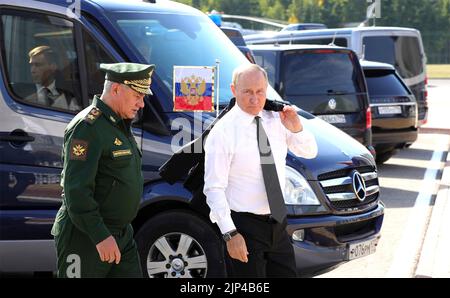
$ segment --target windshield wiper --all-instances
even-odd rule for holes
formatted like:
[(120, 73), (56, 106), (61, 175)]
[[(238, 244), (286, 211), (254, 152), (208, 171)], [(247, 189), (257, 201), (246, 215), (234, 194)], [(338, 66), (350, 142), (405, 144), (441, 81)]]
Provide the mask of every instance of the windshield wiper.
[(351, 93), (352, 92), (347, 91), (343, 90), (345, 91), (337, 90), (329, 89), (328, 91), (327, 89), (327, 94), (339, 95)]

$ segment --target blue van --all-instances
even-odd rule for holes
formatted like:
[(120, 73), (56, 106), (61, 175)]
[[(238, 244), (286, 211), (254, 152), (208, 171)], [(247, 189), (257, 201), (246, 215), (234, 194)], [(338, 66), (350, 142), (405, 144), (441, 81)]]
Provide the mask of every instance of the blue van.
[[(54, 271), (56, 261), (54, 245), (50, 230), (61, 202), (60, 173), (62, 168), (61, 153), (64, 128), (77, 112), (90, 104), (93, 95), (101, 92), (104, 78), (99, 69), (99, 63), (127, 61), (157, 64), (151, 89), (153, 94), (145, 98), (146, 105), (133, 124), (133, 133), (143, 153), (144, 193), (138, 215), (133, 224), (144, 271), (148, 277), (225, 277), (224, 244), (218, 229), (192, 202), (192, 193), (185, 188), (182, 181), (170, 184), (161, 178), (158, 168), (179, 148), (200, 135), (202, 131), (214, 118), (214, 114), (173, 112), (172, 88), (173, 84), (173, 66), (212, 66), (220, 60), (220, 103), (224, 107), (232, 96), (229, 88), (233, 68), (250, 62), (206, 15), (195, 9), (175, 2), (163, 1), (134, 2), (97, 0), (75, 1), (25, 1), (3, 0), (0, 5), (0, 72), (0, 272)], [(380, 199), (376, 165), (372, 156), (363, 146), (336, 128), (305, 112), (301, 112), (303, 125), (315, 135), (319, 148), (318, 158), (307, 160), (288, 154), (286, 161), (287, 175), (285, 199), (288, 210), (288, 230), (295, 251), (298, 271), (303, 275), (311, 275), (374, 252), (380, 236), (384, 207)], [(40, 101), (37, 69), (44, 73), (50, 62), (30, 64), (29, 51), (38, 46), (50, 47), (54, 53), (51, 67), (55, 74), (51, 92), (60, 104)], [(268, 98), (282, 100), (273, 89), (268, 89)]]

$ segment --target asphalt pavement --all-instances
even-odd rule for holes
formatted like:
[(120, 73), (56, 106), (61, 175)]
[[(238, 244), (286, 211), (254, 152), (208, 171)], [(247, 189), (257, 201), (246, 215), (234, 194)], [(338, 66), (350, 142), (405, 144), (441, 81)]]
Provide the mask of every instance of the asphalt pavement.
[(448, 252), (450, 247), (450, 156), (449, 152), (450, 142), (450, 80), (429, 80), (429, 111), (428, 122), (420, 129), (418, 139), (411, 147), (401, 150), (387, 162), (378, 167), (379, 178), (383, 201), (386, 207), (380, 242), (375, 253), (366, 257), (349, 262), (330, 272), (317, 276), (325, 278), (338, 278), (391, 277), (400, 278), (423, 277), (450, 277), (450, 256)]
[[(444, 169), (440, 180), (438, 192), (433, 206), (432, 213), (423, 244), (418, 264), (415, 273), (414, 277), (435, 278), (450, 278), (450, 193), (450, 148), (448, 148), (445, 160)], [(431, 80), (429, 84), (429, 93), (433, 94), (435, 86), (439, 86), (439, 96), (432, 96), (437, 100), (429, 104), (434, 107), (430, 111), (427, 124), (421, 129), (424, 132), (450, 134), (450, 118), (448, 114), (450, 111), (450, 80)]]

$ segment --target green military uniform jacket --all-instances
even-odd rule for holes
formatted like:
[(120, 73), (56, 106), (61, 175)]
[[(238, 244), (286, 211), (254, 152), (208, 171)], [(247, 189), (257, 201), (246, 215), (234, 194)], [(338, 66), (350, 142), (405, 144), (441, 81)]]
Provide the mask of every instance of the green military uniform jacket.
[(56, 236), (62, 231), (65, 221), (70, 220), (73, 225), (81, 231), (87, 234), (94, 244), (98, 244), (115, 232), (123, 230), (136, 216), (143, 189), (143, 179), (141, 171), (141, 153), (130, 130), (130, 121), (120, 119), (98, 96), (94, 96), (92, 105), (80, 112), (68, 125), (65, 132), (63, 153), (64, 165), (61, 184), (63, 188), (63, 204), (57, 216), (51, 233)]

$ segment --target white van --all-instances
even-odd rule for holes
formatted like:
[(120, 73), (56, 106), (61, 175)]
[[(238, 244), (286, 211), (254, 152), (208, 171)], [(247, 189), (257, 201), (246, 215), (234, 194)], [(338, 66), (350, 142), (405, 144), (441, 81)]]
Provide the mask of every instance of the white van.
[(275, 33), (251, 35), (244, 36), (247, 44), (269, 44), (273, 43), (284, 44), (328, 44), (333, 43), (339, 46), (351, 48), (361, 58), (368, 60), (388, 63), (394, 66), (400, 75), (416, 97), (418, 103), (419, 121), (419, 125), (426, 123), (428, 110), (427, 101), (427, 93), (426, 86), (427, 82), (426, 69), (426, 57), (420, 32), (417, 29), (396, 27), (357, 27), (355, 28), (325, 29), (318, 30), (284, 31)]

